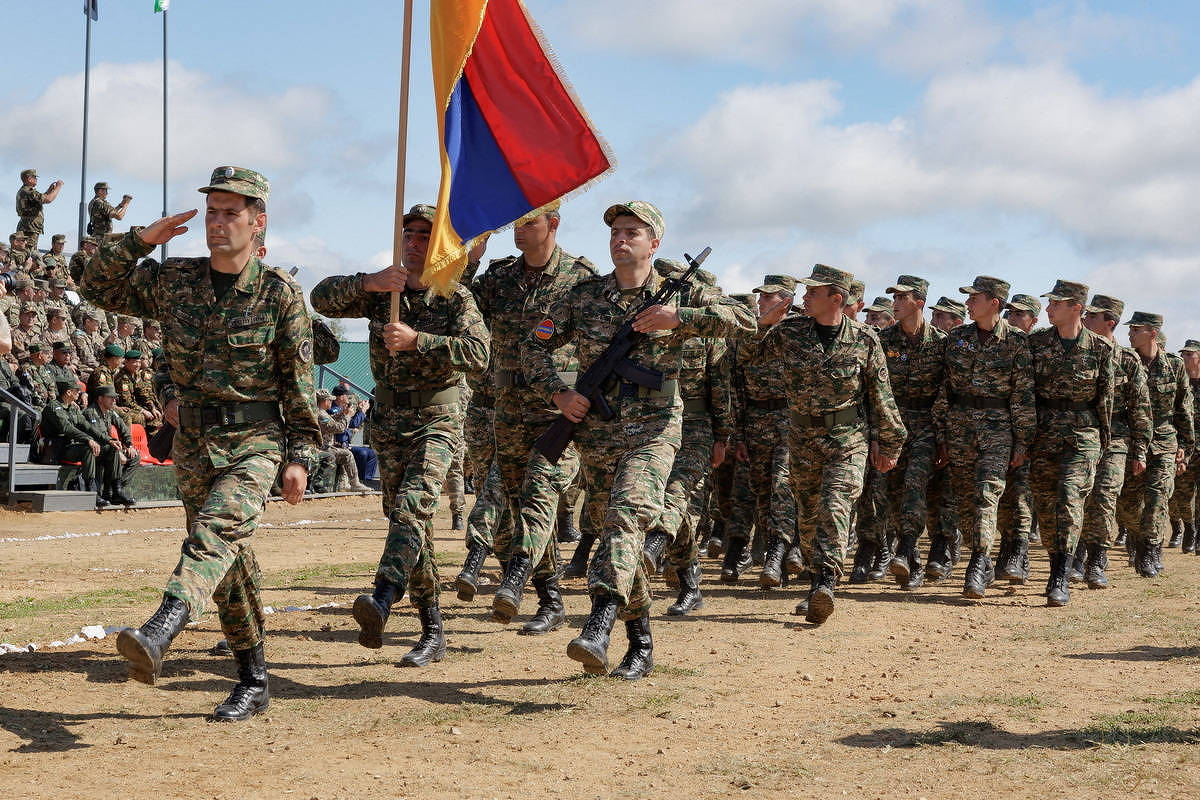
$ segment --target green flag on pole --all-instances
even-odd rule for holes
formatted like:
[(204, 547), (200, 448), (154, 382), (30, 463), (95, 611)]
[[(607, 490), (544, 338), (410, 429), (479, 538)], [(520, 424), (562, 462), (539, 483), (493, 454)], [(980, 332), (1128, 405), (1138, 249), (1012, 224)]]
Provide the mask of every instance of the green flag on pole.
[(170, 0), (155, 0), (155, 5), (154, 9), (155, 13), (163, 12), (167, 11), (169, 6)]

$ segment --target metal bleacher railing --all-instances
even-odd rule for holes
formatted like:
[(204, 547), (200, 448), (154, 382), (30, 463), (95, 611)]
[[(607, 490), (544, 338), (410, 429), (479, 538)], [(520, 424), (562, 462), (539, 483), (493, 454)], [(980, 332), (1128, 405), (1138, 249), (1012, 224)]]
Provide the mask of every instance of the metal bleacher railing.
[(26, 414), (36, 423), (41, 415), (35, 408), (5, 389), (0, 388), (0, 400), (8, 406), (9, 417), (8, 424), (7, 473), (7, 496), (11, 497), (15, 491), (17, 439), (19, 430), (18, 421), (21, 414)]

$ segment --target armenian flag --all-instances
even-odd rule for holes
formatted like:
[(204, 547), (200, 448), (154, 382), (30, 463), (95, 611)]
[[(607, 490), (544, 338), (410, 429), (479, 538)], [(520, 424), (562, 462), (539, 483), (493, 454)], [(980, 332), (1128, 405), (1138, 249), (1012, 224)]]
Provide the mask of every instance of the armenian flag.
[(551, 50), (520, 0), (432, 0), (430, 17), (433, 78), (440, 141), (441, 181), (425, 276), (436, 292), (447, 293), (461, 274), (470, 248), (478, 239), (526, 217), (535, 215), (556, 201), (587, 186), (614, 168), (614, 159), (561, 72)]

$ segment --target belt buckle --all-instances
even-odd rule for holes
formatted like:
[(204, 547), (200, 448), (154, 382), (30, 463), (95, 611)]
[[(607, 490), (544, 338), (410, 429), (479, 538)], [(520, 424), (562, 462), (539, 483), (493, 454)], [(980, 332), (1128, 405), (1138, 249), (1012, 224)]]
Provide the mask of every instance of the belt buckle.
[(235, 416), (236, 410), (230, 406), (220, 406), (218, 409), (219, 416), (223, 425), (230, 426), (235, 424)]

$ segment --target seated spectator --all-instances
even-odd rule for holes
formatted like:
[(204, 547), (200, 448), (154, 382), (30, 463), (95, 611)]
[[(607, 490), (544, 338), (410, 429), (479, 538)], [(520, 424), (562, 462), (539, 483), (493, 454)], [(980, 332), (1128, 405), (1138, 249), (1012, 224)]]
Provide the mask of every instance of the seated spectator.
[(312, 481), (314, 492), (325, 493), (337, 490), (339, 473), (344, 474), (350, 491), (364, 492), (372, 490), (360, 482), (356, 462), (347, 445), (335, 442), (335, 435), (345, 432), (349, 408), (332, 415), (333, 395), (324, 389), (317, 391), (318, 420), (320, 424), (322, 436), (322, 448), (319, 464)]

